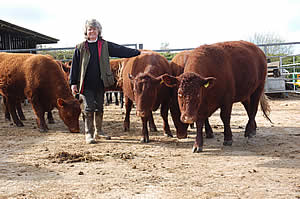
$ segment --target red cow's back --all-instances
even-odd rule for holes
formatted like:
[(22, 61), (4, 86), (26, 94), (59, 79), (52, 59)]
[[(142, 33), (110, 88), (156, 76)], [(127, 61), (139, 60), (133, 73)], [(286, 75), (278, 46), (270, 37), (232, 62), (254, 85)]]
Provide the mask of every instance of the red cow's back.
[(251, 43), (243, 41), (235, 41), (231, 42), (226, 42), (209, 45), (204, 45), (197, 48), (191, 54), (184, 70), (184, 72), (195, 72), (199, 74), (203, 77), (216, 77), (215, 88), (221, 88), (214, 91), (213, 97), (217, 96), (222, 99), (224, 95), (231, 95), (233, 102), (237, 102), (242, 101), (249, 96), (249, 93), (253, 93), (258, 86), (265, 82), (266, 72), (267, 72), (266, 65), (266, 58), (263, 52), (258, 47)]

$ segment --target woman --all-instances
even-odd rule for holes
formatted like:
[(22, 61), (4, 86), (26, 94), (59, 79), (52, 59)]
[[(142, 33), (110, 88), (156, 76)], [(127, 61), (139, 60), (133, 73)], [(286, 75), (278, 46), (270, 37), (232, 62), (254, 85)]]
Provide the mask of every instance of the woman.
[(139, 55), (141, 51), (129, 48), (104, 40), (101, 35), (102, 31), (102, 26), (96, 19), (86, 20), (84, 29), (85, 41), (77, 45), (73, 56), (69, 82), (73, 93), (75, 94), (79, 93), (85, 96), (85, 100), (83, 114), (84, 114), (85, 132), (86, 143), (90, 144), (95, 142), (95, 138), (99, 136), (105, 137), (107, 139), (111, 139), (102, 131), (104, 94), (104, 88), (112, 86), (114, 83), (114, 77), (111, 71), (109, 63), (109, 56), (114, 57), (127, 58)]

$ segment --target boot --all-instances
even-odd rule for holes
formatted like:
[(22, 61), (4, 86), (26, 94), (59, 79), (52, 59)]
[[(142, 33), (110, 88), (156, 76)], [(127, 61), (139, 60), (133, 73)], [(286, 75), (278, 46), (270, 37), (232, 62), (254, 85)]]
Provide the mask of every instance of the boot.
[(86, 142), (87, 144), (91, 144), (96, 143), (94, 137), (93, 138), (94, 130), (94, 112), (85, 112), (84, 116), (85, 132), (85, 136)]
[(94, 138), (98, 138), (102, 137), (106, 139), (106, 140), (110, 140), (111, 138), (111, 137), (105, 134), (102, 129), (103, 116), (103, 112), (95, 112), (95, 116), (94, 121), (96, 129), (95, 127), (95, 129)]

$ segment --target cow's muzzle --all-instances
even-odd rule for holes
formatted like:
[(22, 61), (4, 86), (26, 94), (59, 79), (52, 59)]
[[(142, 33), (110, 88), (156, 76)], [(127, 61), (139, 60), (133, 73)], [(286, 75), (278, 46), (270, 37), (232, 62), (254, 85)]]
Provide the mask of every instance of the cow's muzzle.
[(80, 133), (80, 129), (78, 128), (69, 128), (69, 131), (72, 133)]
[(186, 115), (182, 115), (181, 117), (181, 121), (184, 123), (190, 124), (194, 123), (194, 119), (193, 118)]
[(146, 115), (145, 111), (141, 111), (137, 110), (136, 113), (137, 116), (140, 117), (145, 117)]

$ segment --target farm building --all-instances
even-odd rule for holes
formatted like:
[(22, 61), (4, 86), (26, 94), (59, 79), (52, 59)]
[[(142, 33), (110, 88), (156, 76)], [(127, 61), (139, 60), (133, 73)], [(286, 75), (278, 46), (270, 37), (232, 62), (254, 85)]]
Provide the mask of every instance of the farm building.
[(0, 50), (4, 50), (23, 49), (31, 49), (36, 48), (37, 43), (38, 44), (48, 44), (57, 43), (59, 40), (42, 34), (22, 27), (12, 24), (2, 20), (0, 20)]

